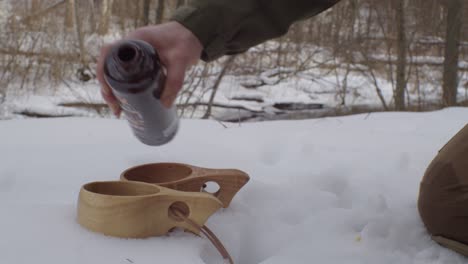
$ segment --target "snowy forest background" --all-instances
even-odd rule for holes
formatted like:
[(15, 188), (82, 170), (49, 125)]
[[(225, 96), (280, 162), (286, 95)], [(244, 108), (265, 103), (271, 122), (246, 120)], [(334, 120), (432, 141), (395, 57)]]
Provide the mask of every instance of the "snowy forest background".
[[(209, 118), (225, 121), (235, 121), (285, 119), (296, 119), (376, 111), (423, 111), (439, 109), (448, 106), (468, 106), (468, 4), (461, 0), (396, 0), (390, 1), (368, 0), (343, 0), (332, 9), (314, 18), (295, 24), (286, 36), (253, 48), (247, 53), (233, 57), (226, 57), (209, 64), (201, 62), (188, 72), (183, 90), (177, 101), (179, 113), (186, 118)], [(95, 66), (101, 43), (117, 40), (136, 27), (166, 21), (177, 7), (185, 4), (185, 0), (11, 0), (0, 1), (0, 119), (35, 117), (92, 116), (110, 117), (110, 113), (100, 97), (98, 84), (95, 78)]]

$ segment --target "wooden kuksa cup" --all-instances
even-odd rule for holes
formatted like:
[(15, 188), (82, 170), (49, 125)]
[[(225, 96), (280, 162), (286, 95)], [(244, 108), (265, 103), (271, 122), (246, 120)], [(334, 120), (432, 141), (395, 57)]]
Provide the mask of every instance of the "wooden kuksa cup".
[(110, 181), (106, 182), (94, 182), (86, 184), (80, 190), (78, 205), (78, 222), (83, 226), (93, 231), (116, 237), (131, 238), (141, 238), (165, 235), (173, 228), (179, 227), (199, 235), (199, 231), (175, 214), (173, 210), (177, 210), (185, 217), (190, 219), (198, 225), (203, 226), (208, 218), (224, 205), (215, 197), (206, 193), (182, 192), (146, 183), (138, 182)]
[[(189, 219), (197, 226), (203, 226), (208, 218), (221, 207), (228, 207), (236, 193), (248, 182), (249, 176), (240, 170), (228, 169), (208, 169), (180, 163), (154, 163), (141, 165), (127, 169), (121, 175), (121, 181), (94, 182), (86, 184), (81, 188), (78, 203), (78, 223), (93, 231), (112, 236), (127, 238), (140, 238), (165, 235), (173, 228), (179, 227), (199, 235), (199, 230), (185, 220)], [(203, 191), (203, 186), (209, 182), (216, 182), (220, 187), (218, 191), (212, 194)]]
[(121, 180), (128, 181), (136, 181), (154, 184), (176, 190), (190, 192), (198, 192), (203, 191), (203, 187), (206, 183), (213, 182), (219, 184), (219, 190), (212, 194), (222, 202), (225, 209), (229, 206), (233, 198), (242, 187), (249, 181), (249, 177), (245, 172), (234, 169), (212, 169), (199, 167), (186, 164), (176, 163), (153, 163), (151, 164), (146, 164), (133, 167), (126, 170), (121, 174)]

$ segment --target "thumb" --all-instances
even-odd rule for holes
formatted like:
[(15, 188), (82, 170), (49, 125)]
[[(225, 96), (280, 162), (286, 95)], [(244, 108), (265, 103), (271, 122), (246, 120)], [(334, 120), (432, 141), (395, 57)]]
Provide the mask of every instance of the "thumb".
[(167, 74), (165, 86), (161, 98), (161, 102), (166, 108), (170, 108), (173, 104), (176, 98), (178, 93), (182, 88), (184, 81), (186, 68), (184, 63), (175, 63), (167, 68)]

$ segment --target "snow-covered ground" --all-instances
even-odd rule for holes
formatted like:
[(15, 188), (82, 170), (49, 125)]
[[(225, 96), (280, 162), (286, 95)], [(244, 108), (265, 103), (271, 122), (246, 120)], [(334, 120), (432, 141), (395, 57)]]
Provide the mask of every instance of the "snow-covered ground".
[(298, 121), (283, 121), (241, 124), (221, 124), (214, 121), (182, 120), (180, 132), (174, 141), (162, 147), (148, 147), (135, 140), (124, 120), (79, 118), (11, 120), (0, 122), (0, 209), (3, 213), (0, 218), (0, 263), (16, 264), (85, 263), (115, 264), (186, 263), (221, 263), (220, 257), (208, 240), (178, 231), (169, 236), (138, 240), (113, 238), (90, 232), (76, 223), (76, 201), (81, 185), (90, 181), (117, 180), (121, 172), (129, 166), (151, 162), (183, 162), (206, 167), (237, 168), (250, 173), (251, 180), (234, 199), (230, 208), (221, 210), (212, 216), (207, 224), (222, 240), (237, 264), (272, 263), (322, 263), (326, 264), (359, 263), (399, 264), (466, 263), (466, 259), (433, 243), (421, 223), (416, 206), (419, 182), (427, 165), (443, 145), (468, 122), (468, 109), (452, 108), (432, 113), (387, 113)]

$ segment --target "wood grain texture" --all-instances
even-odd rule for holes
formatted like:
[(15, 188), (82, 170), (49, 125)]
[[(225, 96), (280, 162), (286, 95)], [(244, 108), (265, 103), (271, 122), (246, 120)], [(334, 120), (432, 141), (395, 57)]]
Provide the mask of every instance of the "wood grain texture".
[(172, 213), (172, 207), (182, 212), (190, 219), (202, 227), (209, 217), (223, 206), (220, 200), (209, 194), (197, 192), (182, 192), (142, 182), (109, 181), (107, 182), (94, 182), (86, 184), (80, 190), (77, 212), (79, 224), (90, 230), (112, 236), (127, 238), (141, 238), (166, 235), (172, 228), (179, 227), (199, 235), (199, 231)]
[(195, 192), (203, 191), (203, 186), (208, 182), (216, 182), (220, 187), (219, 191), (212, 194), (222, 202), (225, 209), (229, 206), (233, 198), (242, 187), (248, 182), (250, 178), (247, 173), (236, 169), (216, 169), (204, 168), (186, 164), (176, 163), (153, 163), (136, 166), (128, 169), (121, 174), (121, 180), (126, 181), (134, 181), (150, 183), (176, 190), (182, 191)]

